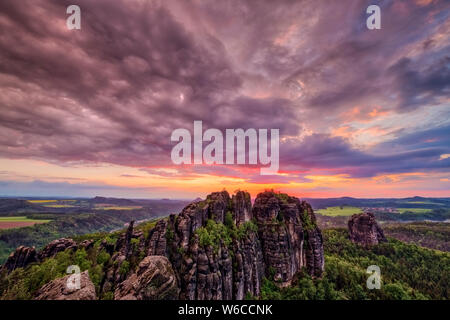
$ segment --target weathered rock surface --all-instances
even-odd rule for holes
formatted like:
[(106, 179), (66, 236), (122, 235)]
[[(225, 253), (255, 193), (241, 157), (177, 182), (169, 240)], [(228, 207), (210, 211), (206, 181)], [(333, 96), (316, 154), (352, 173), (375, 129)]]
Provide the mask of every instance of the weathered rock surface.
[[(226, 191), (211, 193), (205, 200), (191, 203), (177, 216), (172, 214), (167, 221), (160, 221), (150, 234), (148, 244), (148, 254), (166, 255), (173, 266), (180, 288), (180, 298), (192, 300), (213, 300), (244, 299), (247, 294), (258, 296), (260, 292), (262, 277), (275, 271), (274, 278), (283, 285), (289, 284), (295, 274), (303, 267), (313, 276), (320, 276), (324, 269), (323, 243), (320, 231), (316, 225), (313, 210), (306, 202), (301, 202), (296, 198), (269, 192), (259, 194), (252, 209), (250, 196), (247, 192), (239, 191), (231, 198)], [(214, 245), (201, 243), (197, 230), (206, 226), (209, 219), (221, 224), (225, 223), (227, 213), (231, 213), (234, 222), (238, 228), (254, 217), (259, 231), (246, 229), (244, 234), (228, 243), (221, 239)]]
[(87, 250), (91, 249), (94, 245), (94, 241), (92, 240), (86, 240), (82, 241), (82, 242), (78, 244), (78, 248), (82, 248), (86, 250)]
[(249, 193), (241, 191), (239, 191), (234, 195), (232, 196), (232, 200), (233, 212), (232, 210), (234, 220), (237, 226), (241, 225), (243, 223), (252, 219), (252, 207)]
[(10, 272), (18, 268), (24, 268), (33, 262), (40, 262), (48, 258), (54, 257), (58, 253), (67, 250), (74, 250), (78, 248), (83, 248), (87, 250), (93, 247), (94, 242), (91, 240), (86, 240), (77, 245), (76, 242), (71, 239), (61, 238), (51, 242), (45, 247), (41, 251), (37, 252), (34, 247), (30, 248), (30, 247), (21, 246), (16, 249), (8, 258), (4, 265), (2, 266), (2, 270), (6, 269)]
[(367, 212), (368, 213), (357, 214), (353, 215), (348, 222), (349, 239), (353, 242), (359, 244), (363, 246), (369, 246), (376, 245), (381, 242), (387, 241), (381, 228), (377, 223), (375, 217), (373, 213)]
[(74, 249), (78, 248), (76, 242), (71, 239), (67, 238), (60, 238), (62, 239), (58, 239), (51, 242), (38, 253), (38, 259), (41, 261), (47, 258), (53, 257), (59, 252), (65, 251), (67, 249)]
[(87, 271), (80, 273), (80, 288), (78, 289), (73, 285), (68, 285), (69, 278), (73, 279), (74, 275), (69, 275), (52, 281), (45, 285), (37, 291), (36, 295), (34, 299), (37, 300), (96, 300), (97, 298), (95, 289), (94, 285), (90, 279)]
[(308, 272), (314, 276), (320, 276), (324, 269), (323, 242), (320, 231), (316, 225), (314, 216), (311, 206), (305, 202), (301, 202), (297, 198), (271, 192), (265, 192), (258, 195), (255, 201), (253, 211), (253, 215), (257, 221), (259, 238), (262, 244), (262, 250), (266, 267), (266, 275), (274, 274), (274, 280), (286, 285), (290, 283), (294, 276), (302, 267), (306, 267)]
[(176, 276), (172, 268), (171, 264), (166, 257), (152, 255), (143, 259), (139, 265), (137, 272), (133, 274), (124, 281), (120, 283), (115, 291), (114, 296), (114, 300), (171, 300), (178, 299), (179, 289)]
[(301, 202), (301, 207), (303, 211), (303, 218), (302, 222), (304, 227), (304, 234), (305, 256), (303, 261), (306, 261), (306, 265), (308, 273), (313, 276), (320, 277), (324, 270), (324, 261), (323, 240), (321, 232), (317, 224), (316, 218), (314, 214), (313, 210), (310, 204), (304, 201)]
[(235, 266), (233, 270), (233, 290), (231, 295), (227, 293), (227, 298), (231, 296), (232, 299), (243, 300), (248, 292), (249, 293), (255, 296), (259, 295), (261, 287), (261, 282), (265, 272), (265, 267), (261, 245), (256, 232), (250, 232), (245, 238), (240, 241), (233, 242), (233, 247), (234, 257), (231, 262)]
[(167, 224), (167, 220), (160, 220), (150, 232), (148, 237), (148, 241), (147, 246), (149, 249), (147, 255), (160, 255), (165, 256), (167, 252), (166, 251), (167, 247), (166, 234)]
[(12, 252), (5, 263), (2, 267), (0, 271), (7, 270), (8, 273), (12, 271), (17, 268), (24, 268), (30, 264), (30, 263), (37, 262), (37, 254), (35, 248), (31, 247), (20, 246), (13, 252)]
[(226, 191), (211, 193), (204, 201), (189, 204), (178, 216), (171, 216), (168, 221), (166, 234), (167, 244), (166, 252), (178, 276), (181, 290), (180, 299), (199, 300), (218, 300), (243, 299), (247, 292), (256, 295), (260, 293), (261, 280), (264, 273), (264, 263), (262, 257), (260, 244), (256, 232), (250, 231), (241, 239), (235, 239), (228, 244), (221, 241), (214, 246), (202, 244), (196, 231), (200, 228), (205, 226), (209, 219), (223, 225), (227, 212), (231, 213), (233, 217), (240, 224), (244, 223), (250, 216), (251, 209), (250, 194), (242, 192), (234, 197), (234, 202)]
[[(144, 251), (145, 247), (145, 239), (142, 231), (136, 230), (134, 228), (134, 221), (131, 221), (125, 233), (121, 234), (117, 241), (111, 259), (113, 264), (107, 270), (102, 283), (102, 292), (110, 291), (115, 289), (116, 285), (123, 281), (134, 271), (129, 268), (130, 262), (132, 262), (139, 258), (138, 256), (140, 251)], [(105, 244), (102, 248), (108, 249), (107, 244)]]

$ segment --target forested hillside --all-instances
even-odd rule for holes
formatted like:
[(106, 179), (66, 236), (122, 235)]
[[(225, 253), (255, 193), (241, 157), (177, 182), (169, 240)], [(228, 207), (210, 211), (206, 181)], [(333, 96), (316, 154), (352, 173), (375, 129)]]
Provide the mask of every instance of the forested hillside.
[[(438, 251), (422, 248), (393, 239), (369, 249), (365, 249), (349, 241), (347, 231), (342, 229), (330, 229), (323, 232), (325, 256), (325, 271), (322, 277), (314, 279), (305, 272), (300, 272), (289, 287), (280, 288), (270, 276), (264, 278), (260, 297), (246, 295), (247, 299), (367, 299), (448, 299), (450, 294), (448, 286), (450, 282), (450, 254)], [(113, 244), (124, 231), (111, 234), (89, 234), (75, 239), (79, 241), (92, 238), (96, 243), (87, 250), (83, 248), (75, 251), (70, 250), (62, 252), (40, 264), (14, 271), (0, 282), (0, 295), (5, 299), (30, 299), (41, 286), (56, 278), (64, 276), (68, 264), (80, 265), (82, 270), (87, 270), (98, 292), (106, 269), (111, 266), (111, 255), (101, 246), (102, 240)], [(368, 290), (365, 283), (369, 275), (366, 271), (367, 267), (374, 264), (380, 266), (382, 282), (381, 289)], [(139, 258), (136, 257), (120, 269), (124, 274), (137, 266)], [(147, 237), (156, 222), (147, 222), (138, 227)], [(113, 294), (107, 292), (100, 296), (101, 299), (111, 299)]]
[[(261, 295), (263, 299), (395, 299), (448, 299), (450, 294), (450, 254), (448, 253), (419, 247), (413, 244), (407, 244), (394, 239), (389, 239), (389, 241), (367, 249), (350, 242), (347, 231), (343, 229), (330, 229), (324, 231), (325, 273), (321, 279), (314, 279), (304, 274), (288, 288), (279, 288), (273, 280), (265, 279)], [(375, 289), (371, 290), (367, 289), (366, 282), (369, 275), (365, 271), (369, 265), (378, 265), (381, 270), (382, 285), (380, 290)]]
[(414, 243), (421, 246), (442, 251), (450, 252), (450, 227), (449, 223), (429, 222), (415, 222), (406, 224), (402, 223), (390, 224), (385, 227), (384, 226), (385, 234), (389, 236), (408, 243)]

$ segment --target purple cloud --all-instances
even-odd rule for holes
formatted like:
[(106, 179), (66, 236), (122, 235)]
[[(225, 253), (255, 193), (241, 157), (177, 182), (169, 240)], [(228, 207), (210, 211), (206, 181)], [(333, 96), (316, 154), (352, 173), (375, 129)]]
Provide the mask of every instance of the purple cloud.
[[(407, 113), (422, 108), (449, 104), (449, 5), (444, 1), (434, 1), (426, 7), (411, 1), (386, 1), (381, 4), (383, 15), (382, 29), (372, 32), (365, 28), (365, 10), (370, 1), (354, 1), (348, 4), (313, 1), (250, 2), (232, 1), (214, 2), (97, 0), (76, 2), (82, 9), (82, 30), (69, 32), (65, 27), (67, 1), (26, 0), (22, 1), (5, 0), (0, 3), (0, 112), (0, 153), (4, 158), (37, 159), (65, 164), (108, 163), (142, 168), (152, 174), (169, 175), (155, 170), (160, 167), (170, 167), (171, 133), (176, 128), (191, 128), (194, 120), (202, 120), (205, 128), (279, 128), (283, 142), (281, 146), (281, 169), (291, 172), (291, 177), (279, 178), (280, 182), (305, 179), (296, 173), (315, 169), (330, 170), (357, 176), (371, 176), (380, 173), (419, 170), (448, 170), (448, 159), (438, 160), (440, 155), (448, 152), (448, 129), (432, 128), (437, 142), (425, 144), (414, 143), (415, 137), (399, 131), (399, 137), (368, 150), (357, 148), (343, 138), (330, 136), (329, 129), (341, 126), (342, 114), (357, 106), (365, 113), (375, 107), (394, 113)], [(203, 174), (238, 176), (255, 183), (261, 180), (245, 167), (225, 168), (217, 167), (178, 168), (183, 176)], [(292, 95), (291, 83), (297, 83), (299, 90)], [(432, 133), (422, 132), (422, 138)]]

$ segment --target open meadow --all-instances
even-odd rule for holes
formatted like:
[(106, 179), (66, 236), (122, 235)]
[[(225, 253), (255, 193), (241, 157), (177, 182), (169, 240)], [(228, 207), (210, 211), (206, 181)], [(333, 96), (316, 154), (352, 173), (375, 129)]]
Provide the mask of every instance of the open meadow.
[(362, 212), (361, 208), (350, 206), (336, 206), (334, 207), (328, 207), (325, 209), (321, 209), (316, 211), (316, 213), (327, 216), (350, 216), (354, 214), (360, 213)]
[(25, 227), (32, 226), (36, 224), (46, 223), (52, 220), (29, 219), (27, 217), (23, 216), (19, 216), (17, 217), (0, 217), (0, 229), (8, 229)]

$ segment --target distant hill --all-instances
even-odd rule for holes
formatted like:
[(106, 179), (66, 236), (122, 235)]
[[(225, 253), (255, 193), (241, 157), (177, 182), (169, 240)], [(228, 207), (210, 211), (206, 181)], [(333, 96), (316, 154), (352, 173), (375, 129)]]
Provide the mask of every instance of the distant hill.
[(0, 216), (12, 216), (19, 215), (23, 212), (27, 211), (28, 212), (35, 212), (46, 211), (44, 210), (46, 209), (41, 206), (34, 204), (31, 203), (25, 200), (15, 199), (0, 199)]
[(110, 204), (122, 206), (127, 206), (138, 205), (138, 203), (134, 201), (129, 199), (119, 198), (110, 198), (97, 196), (89, 201), (94, 204)]
[(429, 209), (450, 208), (450, 198), (430, 198), (415, 196), (416, 197), (402, 198), (378, 198), (368, 199), (347, 197), (333, 198), (301, 198), (311, 204), (314, 209), (320, 209), (328, 207), (339, 206), (371, 207), (382, 207), (405, 208), (424, 208)]

